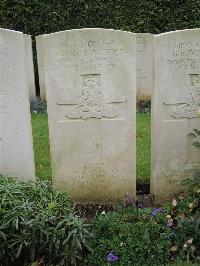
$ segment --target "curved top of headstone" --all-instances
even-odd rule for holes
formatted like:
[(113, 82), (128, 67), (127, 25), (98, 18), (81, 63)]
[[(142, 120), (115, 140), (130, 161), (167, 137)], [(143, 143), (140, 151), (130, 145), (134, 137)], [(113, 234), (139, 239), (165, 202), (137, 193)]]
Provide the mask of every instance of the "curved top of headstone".
[(98, 32), (109, 32), (107, 31), (114, 32), (120, 32), (130, 34), (135, 34), (135, 33), (128, 31), (124, 31), (112, 29), (98, 28), (83, 28), (79, 29), (75, 29), (60, 31), (52, 33), (39, 35), (36, 37), (41, 36), (53, 36), (59, 34), (75, 32), (92, 32), (92, 31), (96, 32), (100, 31)]
[(155, 37), (159, 37), (165, 35), (170, 35), (180, 33), (187, 33), (191, 32), (200, 31), (200, 28), (194, 28), (192, 29), (188, 29), (178, 30), (166, 32), (160, 34), (156, 34)]
[(23, 32), (12, 30), (10, 29), (0, 28), (0, 32), (6, 32), (10, 33), (23, 34)]

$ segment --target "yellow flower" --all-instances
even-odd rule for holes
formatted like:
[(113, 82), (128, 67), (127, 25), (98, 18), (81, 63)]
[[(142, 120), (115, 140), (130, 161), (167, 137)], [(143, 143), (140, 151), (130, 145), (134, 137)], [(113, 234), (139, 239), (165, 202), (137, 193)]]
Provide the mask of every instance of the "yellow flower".
[(189, 208), (193, 208), (193, 203), (190, 203), (189, 206)]
[(53, 202), (52, 202), (48, 204), (48, 208), (49, 210), (53, 210), (56, 206), (57, 205)]

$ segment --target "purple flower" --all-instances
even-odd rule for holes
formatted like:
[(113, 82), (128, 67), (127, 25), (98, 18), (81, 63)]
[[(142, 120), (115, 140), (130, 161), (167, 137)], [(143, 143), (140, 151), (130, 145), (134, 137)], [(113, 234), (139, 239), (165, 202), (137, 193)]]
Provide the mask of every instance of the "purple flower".
[(133, 200), (131, 196), (130, 192), (127, 192), (127, 200), (129, 204), (132, 204), (133, 202)]
[(118, 256), (114, 255), (113, 252), (110, 252), (107, 256), (107, 258), (106, 256), (107, 261), (112, 263), (118, 261), (119, 257), (118, 259)]
[(173, 220), (171, 218), (169, 221), (168, 219), (167, 226), (168, 227), (172, 227), (173, 225)]
[(139, 208), (143, 208), (143, 207), (142, 203), (138, 203), (137, 207)]
[(159, 213), (163, 213), (163, 209), (161, 208), (154, 208), (151, 213), (151, 216), (156, 216), (158, 212)]
[(156, 208), (154, 208), (151, 213), (151, 216), (156, 216), (156, 215), (158, 211), (158, 209)]

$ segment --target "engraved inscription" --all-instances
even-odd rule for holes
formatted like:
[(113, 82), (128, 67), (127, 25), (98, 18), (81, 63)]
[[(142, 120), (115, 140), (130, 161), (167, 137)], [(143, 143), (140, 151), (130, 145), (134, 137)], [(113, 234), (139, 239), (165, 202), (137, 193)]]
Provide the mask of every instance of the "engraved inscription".
[(198, 168), (193, 168), (189, 169), (169, 169), (166, 174), (167, 180), (168, 183), (175, 184), (180, 184), (180, 181), (181, 179), (190, 178), (195, 174), (200, 173), (200, 169)]
[[(96, 68), (114, 68), (118, 67), (123, 60), (128, 56), (128, 49), (124, 45), (116, 44), (115, 40), (108, 41), (96, 40), (92, 40), (77, 42), (72, 43), (67, 40), (63, 40), (55, 46), (58, 47), (55, 54), (57, 64), (63, 63), (67, 69), (75, 68), (76, 69), (81, 68), (85, 69)], [(79, 59), (77, 62), (77, 57)]]
[(187, 41), (181, 41), (175, 44), (171, 54), (171, 58), (167, 59), (167, 63), (169, 67), (175, 69), (175, 70), (188, 69), (199, 70), (200, 68), (200, 43), (197, 39), (197, 41), (191, 41), (185, 42)]

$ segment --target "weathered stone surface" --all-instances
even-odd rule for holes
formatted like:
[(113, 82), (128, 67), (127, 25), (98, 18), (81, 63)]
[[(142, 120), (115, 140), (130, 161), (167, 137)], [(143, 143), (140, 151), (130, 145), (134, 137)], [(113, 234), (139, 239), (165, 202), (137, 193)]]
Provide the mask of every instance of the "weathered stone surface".
[(25, 55), (26, 73), (26, 77), (28, 81), (28, 88), (30, 101), (35, 101), (36, 99), (36, 93), (35, 82), (34, 71), (33, 60), (32, 43), (32, 39), (30, 35), (24, 34), (25, 46)]
[[(137, 93), (137, 97), (151, 99), (152, 92), (153, 88), (153, 51), (154, 53), (153, 45), (153, 41), (154, 35), (149, 33), (136, 33), (136, 79)], [(46, 101), (46, 93), (44, 73), (43, 58), (42, 53), (43, 55), (44, 48), (45, 50), (44, 44), (42, 41), (43, 35), (41, 35), (36, 37), (37, 57), (39, 77), (40, 91), (40, 98), (45, 101)]]
[[(200, 106), (200, 29), (177, 31), (159, 35), (155, 37), (155, 87), (153, 100), (152, 121), (153, 119), (152, 132), (152, 165), (151, 188), (151, 192), (154, 196), (156, 201), (160, 202), (171, 198), (179, 189), (179, 181), (184, 178), (192, 176), (196, 170), (200, 169), (200, 150), (196, 149), (192, 144), (199, 139), (198, 133), (200, 129), (200, 119), (198, 116), (198, 110)], [(193, 131), (194, 134), (187, 136)], [(192, 130), (197, 128), (197, 132)]]
[(25, 179), (34, 179), (35, 177), (34, 159), (32, 138), (31, 123), (29, 97), (26, 73), (26, 66), (24, 48), (24, 36), (22, 33), (8, 30), (0, 29), (0, 61), (1, 65), (0, 72), (0, 174), (3, 175), (18, 177)]
[(151, 98), (152, 93), (153, 89), (153, 62), (154, 52), (153, 45), (154, 35), (149, 33), (138, 33), (136, 34), (137, 50), (136, 56), (137, 80), (137, 97), (147, 98)]
[(135, 34), (113, 30), (97, 29), (83, 29), (55, 33), (42, 36), (43, 42), (45, 48), (41, 59), (44, 63), (45, 82), (47, 98), (52, 164), (54, 185), (68, 192), (74, 200), (85, 202), (103, 202), (108, 203), (125, 198), (128, 191), (135, 198), (135, 138), (136, 122), (135, 124), (136, 102), (136, 39)]
[(46, 89), (45, 85), (44, 68), (44, 64), (43, 59), (44, 61), (44, 56), (43, 56), (45, 51), (44, 51), (45, 49), (43, 41), (43, 35), (41, 35), (36, 37), (36, 41), (37, 59), (38, 69), (39, 77), (40, 95), (40, 97), (42, 101), (46, 101)]

